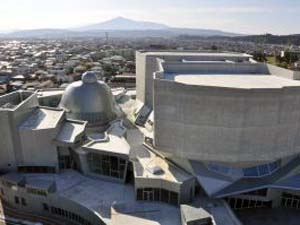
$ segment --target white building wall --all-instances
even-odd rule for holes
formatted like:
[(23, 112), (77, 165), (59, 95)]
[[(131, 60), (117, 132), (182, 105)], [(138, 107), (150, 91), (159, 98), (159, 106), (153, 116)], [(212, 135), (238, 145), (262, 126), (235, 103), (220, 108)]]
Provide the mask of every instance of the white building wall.
[[(202, 60), (208, 61), (213, 60), (227, 60), (238, 61), (247, 59), (252, 57), (250, 56), (245, 56), (238, 54), (229, 55), (227, 54), (220, 55), (216, 54), (209, 54), (211, 55), (204, 54), (202, 55), (197, 52), (192, 52), (187, 51), (179, 52), (178, 51), (172, 52), (156, 51), (152, 52), (142, 51), (136, 51), (136, 79), (137, 99), (142, 102), (146, 105), (151, 108), (153, 107), (153, 74), (158, 71), (157, 58), (162, 59), (168, 61), (176, 61), (189, 60), (193, 61)], [(265, 69), (259, 65), (258, 69), (263, 71)]]
[(58, 168), (58, 159), (57, 150), (56, 146), (53, 141), (54, 141), (59, 131), (59, 126), (53, 129), (29, 130), (20, 130), (20, 135), (22, 154), (22, 160), (20, 165), (27, 166), (49, 166)]
[[(23, 211), (44, 216), (52, 218), (53, 217), (56, 219), (69, 222), (71, 224), (76, 224), (72, 219), (71, 221), (66, 217), (62, 217), (55, 214), (51, 213), (51, 207), (54, 207), (62, 209), (72, 213), (74, 213), (80, 216), (94, 225), (103, 225), (105, 224), (100, 216), (94, 211), (78, 203), (56, 193), (50, 193), (46, 196), (37, 195), (37, 194), (28, 193), (27, 189), (23, 187), (18, 187), (13, 189), (3, 185), (1, 181), (0, 186), (3, 189), (4, 195), (0, 197), (5, 201), (5, 204), (8, 204), (13, 207)], [(49, 206), (49, 211), (44, 210), (43, 204), (45, 203)], [(25, 207), (21, 202), (21, 198), (25, 198), (26, 203)], [(15, 204), (15, 197), (18, 197), (20, 202), (19, 204)]]
[[(28, 116), (32, 111), (38, 104), (38, 100), (36, 94), (34, 94), (23, 101), (15, 108), (13, 109), (1, 109), (0, 112), (0, 170), (14, 170), (22, 158), (22, 154), (20, 148), (20, 140), (18, 131), (18, 127)], [(19, 93), (15, 92), (10, 94), (6, 96), (2, 96), (0, 100), (1, 105), (14, 100)]]
[(217, 161), (231, 164), (239, 162), (240, 166), (264, 163), (268, 161), (272, 161), (295, 154), (300, 152), (298, 146), (300, 146), (299, 136), (300, 108), (300, 92), (299, 88), (287, 88), (275, 90), (243, 90), (186, 85), (165, 80), (155, 80), (154, 89), (154, 141), (155, 147), (159, 150), (175, 154), (180, 157), (196, 160), (206, 161)]

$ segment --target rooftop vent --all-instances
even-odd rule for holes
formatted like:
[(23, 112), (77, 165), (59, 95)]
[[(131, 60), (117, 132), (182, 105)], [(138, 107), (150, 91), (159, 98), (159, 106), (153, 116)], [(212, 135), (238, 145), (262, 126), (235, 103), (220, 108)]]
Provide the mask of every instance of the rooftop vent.
[(149, 171), (154, 175), (163, 175), (165, 173), (163, 169), (159, 166), (156, 166), (149, 168)]

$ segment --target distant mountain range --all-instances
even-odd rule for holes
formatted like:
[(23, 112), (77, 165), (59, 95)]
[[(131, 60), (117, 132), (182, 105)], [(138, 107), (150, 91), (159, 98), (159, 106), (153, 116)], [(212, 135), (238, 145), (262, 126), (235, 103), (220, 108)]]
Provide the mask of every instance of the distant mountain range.
[(100, 37), (104, 38), (107, 34), (112, 38), (139, 38), (154, 37), (171, 38), (177, 37), (184, 40), (193, 39), (225, 40), (250, 42), (254, 42), (274, 44), (289, 44), (300, 45), (300, 35), (297, 34), (293, 35), (285, 35), (281, 36), (268, 34), (266, 35), (245, 35), (211, 29), (174, 28), (163, 24), (144, 21), (140, 21), (129, 19), (122, 17), (118, 17), (113, 19), (99, 23), (80, 27), (65, 29), (45, 29), (23, 30), (12, 32), (0, 33), (0, 38), (46, 38), (50, 39), (61, 38), (71, 38)]
[(80, 31), (101, 30), (129, 30), (162, 30), (169, 29), (170, 27), (166, 25), (157, 23), (133, 20), (122, 17), (118, 17), (113, 19), (103, 22), (86, 26), (77, 28), (74, 30)]
[(121, 17), (119, 17), (103, 22), (99, 23), (76, 28), (64, 29), (46, 29), (24, 30), (17, 31), (8, 33), (4, 33), (0, 34), (0, 37), (5, 38), (53, 38), (76, 37), (98, 37), (100, 36), (105, 37), (105, 33), (109, 33), (110, 38), (111, 37), (129, 38), (136, 37), (174, 37), (180, 35), (214, 36), (239, 36), (240, 34), (225, 32), (220, 30), (206, 29), (173, 28), (163, 24), (150, 22), (133, 20)]

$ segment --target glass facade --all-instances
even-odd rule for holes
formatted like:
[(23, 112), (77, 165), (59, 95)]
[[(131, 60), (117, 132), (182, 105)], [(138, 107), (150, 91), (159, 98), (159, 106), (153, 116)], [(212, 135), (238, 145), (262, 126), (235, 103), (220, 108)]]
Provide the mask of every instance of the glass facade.
[(236, 174), (240, 174), (241, 176), (248, 177), (258, 177), (268, 175), (274, 172), (279, 168), (281, 164), (280, 160), (267, 164), (265, 164), (257, 166), (241, 169), (229, 167), (224, 166), (213, 163), (209, 163), (207, 166), (208, 169), (214, 172), (229, 176), (235, 175)]
[(179, 196), (177, 192), (170, 191), (165, 189), (153, 188), (141, 188), (137, 189), (137, 200), (148, 201), (155, 201), (168, 203), (174, 205), (178, 205), (179, 203)]
[[(73, 222), (75, 222), (71, 224), (91, 225), (93, 224), (81, 216), (75, 213), (65, 210), (61, 208), (53, 207), (51, 207), (51, 213), (57, 216), (63, 217), (63, 218)], [(47, 209), (49, 208), (47, 205)], [(103, 222), (102, 224), (104, 224)]]
[(268, 192), (268, 189), (264, 188), (266, 189), (261, 189), (249, 192), (242, 193), (242, 195), (258, 196), (266, 197)]
[(276, 171), (280, 166), (280, 160), (278, 160), (278, 161), (267, 164), (265, 164), (253, 167), (243, 169), (243, 173), (245, 177), (256, 177), (268, 175)]
[(244, 199), (236, 198), (225, 198), (226, 202), (227, 201), (231, 208), (237, 210), (242, 209), (259, 208), (271, 208), (272, 206), (272, 201), (263, 201), (251, 199), (243, 198)]
[(119, 158), (115, 156), (104, 155), (92, 153), (89, 153), (87, 157), (88, 157), (88, 162), (89, 168), (92, 173), (94, 173), (106, 176), (113, 177), (119, 179), (123, 179), (125, 175), (126, 164), (126, 160)]
[(281, 206), (284, 207), (289, 208), (300, 209), (300, 195), (291, 194), (289, 193), (283, 192), (281, 198)]
[(39, 166), (19, 166), (18, 168), (18, 172), (23, 173), (56, 173), (56, 169), (55, 167)]

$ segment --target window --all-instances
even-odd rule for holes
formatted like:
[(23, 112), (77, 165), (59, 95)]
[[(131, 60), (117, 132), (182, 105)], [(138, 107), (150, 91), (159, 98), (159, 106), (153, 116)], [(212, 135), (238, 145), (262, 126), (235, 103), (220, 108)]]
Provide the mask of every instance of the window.
[(143, 189), (137, 189), (137, 200), (143, 200)]
[(19, 197), (15, 196), (15, 202), (16, 204), (20, 204)]
[(25, 198), (21, 198), (21, 202), (23, 206), (26, 206), (27, 205), (26, 200)]
[(268, 189), (266, 187), (265, 189), (261, 189), (249, 192), (244, 193), (241, 195), (248, 195), (263, 196), (263, 197), (267, 196), (267, 193)]
[(252, 167), (241, 169), (230, 167), (219, 165), (215, 163), (209, 163), (207, 166), (208, 169), (212, 171), (217, 173), (222, 174), (229, 176), (231, 176), (235, 174), (240, 175), (240, 174), (245, 176), (246, 177), (255, 177), (264, 176), (270, 174), (274, 172), (280, 167), (281, 163), (281, 162), (279, 159), (278, 161), (270, 163)]
[(55, 167), (51, 167), (35, 166), (20, 166), (19, 168), (18, 166), (18, 171), (22, 173), (55, 173), (56, 171), (55, 172)]
[(282, 192), (281, 200), (281, 204), (283, 207), (294, 208), (299, 209), (300, 207), (300, 196), (298, 195), (296, 195), (284, 192), (283, 194)]
[(154, 190), (154, 201), (160, 201), (160, 189), (156, 188)]
[(178, 193), (170, 191), (170, 204), (177, 205), (178, 205)]
[(179, 194), (176, 192), (169, 191), (164, 189), (154, 188), (140, 188), (142, 189), (137, 189), (137, 200), (150, 201), (159, 201), (175, 205), (178, 205), (179, 203)]
[[(80, 216), (76, 214), (66, 210), (60, 208), (52, 207), (51, 208), (51, 213), (54, 214), (58, 215), (62, 217), (64, 217), (69, 220), (74, 221), (77, 223), (91, 225), (91, 223)], [(43, 205), (44, 210), (48, 211), (49, 209), (48, 205), (45, 202)]]
[(113, 156), (92, 153), (88, 154), (88, 164), (91, 172), (107, 176), (113, 177), (118, 179), (122, 179), (124, 178), (126, 165), (126, 160)]
[(43, 203), (43, 207), (44, 211), (49, 211), (49, 208), (47, 204), (45, 203)]
[(268, 165), (266, 164), (264, 165), (262, 165), (258, 167), (259, 171), (259, 175), (261, 176), (265, 175), (269, 173)]
[(237, 209), (254, 208), (268, 207), (271, 208), (272, 206), (272, 201), (263, 201), (247, 199), (233, 198), (227, 198), (226, 200), (229, 204), (232, 209)]
[(169, 191), (165, 190), (166, 189), (161, 189), (161, 201), (164, 202), (168, 203), (169, 201)]
[(258, 176), (258, 172), (257, 167), (253, 167), (244, 169), (243, 168), (244, 176), (249, 177), (256, 177)]
[(224, 174), (228, 174), (230, 170), (230, 169), (229, 167), (221, 166), (216, 164), (210, 163), (208, 166), (209, 169), (216, 172)]

